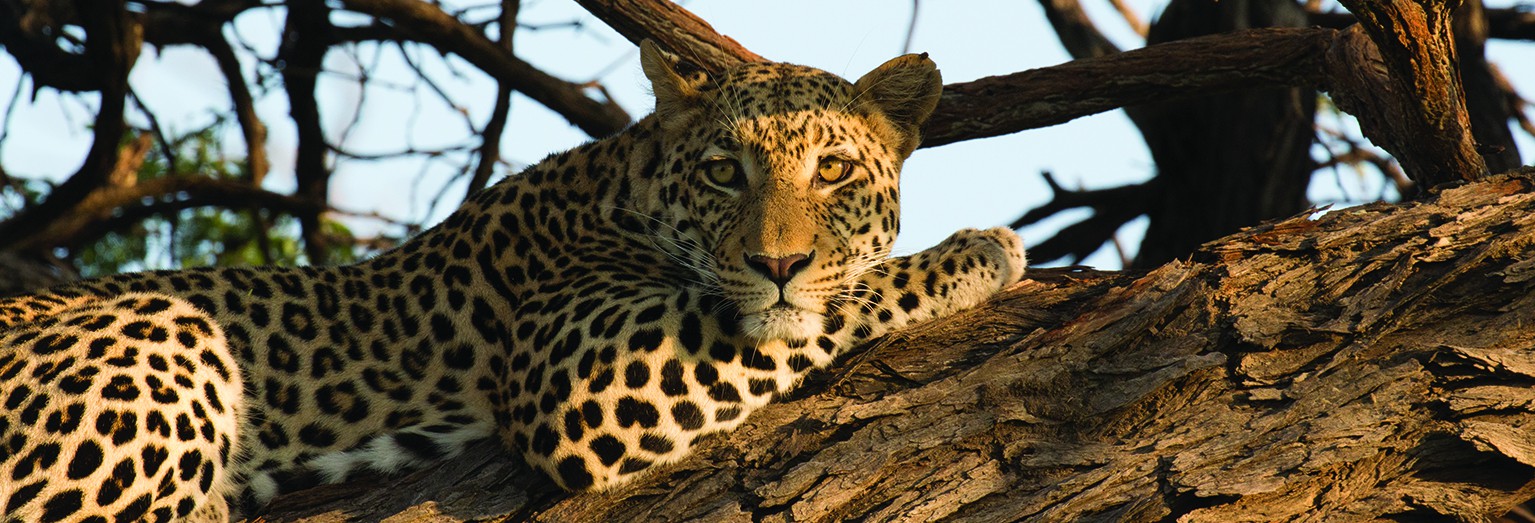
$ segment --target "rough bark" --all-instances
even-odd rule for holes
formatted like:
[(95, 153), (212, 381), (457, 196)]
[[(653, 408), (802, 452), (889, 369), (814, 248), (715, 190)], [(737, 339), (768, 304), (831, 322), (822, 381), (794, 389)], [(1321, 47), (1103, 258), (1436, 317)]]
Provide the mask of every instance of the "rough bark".
[[(1456, 180), (1475, 180), (1487, 173), (1487, 166), (1475, 148), (1464, 97), (1452, 31), (1453, 14), (1460, 1), (1424, 0), (1420, 1), (1340, 0), (1361, 23), (1343, 32), (1344, 45), (1338, 46), (1332, 76), (1339, 90), (1333, 96), (1339, 107), (1358, 117), (1364, 135), (1394, 154), (1409, 176), (1425, 187)], [(1375, 46), (1364, 45), (1365, 35)]]
[(1297, 518), (1334, 521), (1372, 518), (1477, 520), (1497, 516), (1535, 492), (1535, 319), (1535, 170), (1444, 190), (1423, 203), (1365, 206), (1266, 224), (1207, 245), (1188, 262), (1173, 262), (1145, 275), (1045, 270), (976, 310), (895, 333), (808, 380), (800, 392), (753, 415), (741, 430), (718, 438), (687, 460), (613, 491), (568, 496), (551, 491), (538, 477), (490, 442), (451, 462), (399, 479), (320, 488), (279, 499), (266, 521), (360, 521), (395, 516), (394, 521), (830, 521), (843, 520), (1082, 521), (1270, 521)]

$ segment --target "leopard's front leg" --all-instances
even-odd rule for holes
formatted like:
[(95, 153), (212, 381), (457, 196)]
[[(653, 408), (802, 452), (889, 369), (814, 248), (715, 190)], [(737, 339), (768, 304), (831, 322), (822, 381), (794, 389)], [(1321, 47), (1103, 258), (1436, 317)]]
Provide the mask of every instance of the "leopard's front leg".
[(969, 229), (960, 230), (936, 246), (910, 256), (891, 258), (862, 277), (845, 308), (850, 328), (842, 330), (845, 336), (839, 346), (845, 348), (903, 326), (956, 312), (974, 306), (1019, 280), (1024, 273), (1026, 261), (1022, 240), (1010, 229), (998, 227), (985, 230)]

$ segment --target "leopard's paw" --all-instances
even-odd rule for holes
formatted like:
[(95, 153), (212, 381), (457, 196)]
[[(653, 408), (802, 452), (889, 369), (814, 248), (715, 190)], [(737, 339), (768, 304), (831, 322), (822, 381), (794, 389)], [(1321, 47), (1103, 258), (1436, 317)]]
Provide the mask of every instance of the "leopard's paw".
[(981, 267), (995, 279), (990, 292), (995, 292), (1008, 287), (1020, 280), (1025, 272), (1026, 262), (1026, 255), (1022, 240), (1013, 230), (1003, 227), (995, 227), (983, 230), (966, 228), (954, 233), (944, 244), (979, 262)]
[(1020, 236), (1014, 230), (1004, 227), (995, 227), (977, 232), (982, 236), (994, 242), (997, 249), (991, 253), (993, 258), (1003, 270), (999, 277), (999, 289), (1008, 287), (1021, 280), (1026, 270), (1027, 259), (1026, 250)]

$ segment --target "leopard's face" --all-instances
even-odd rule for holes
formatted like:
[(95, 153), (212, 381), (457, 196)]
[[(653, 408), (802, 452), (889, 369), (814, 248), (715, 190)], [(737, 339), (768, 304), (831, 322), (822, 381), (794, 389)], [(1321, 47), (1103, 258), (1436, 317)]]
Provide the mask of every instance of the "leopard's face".
[(699, 280), (717, 288), (739, 314), (742, 333), (756, 339), (808, 339), (821, 332), (828, 316), (839, 304), (858, 299), (856, 281), (887, 256), (898, 231), (899, 210), (898, 189), (900, 167), (909, 151), (906, 136), (894, 131), (883, 116), (857, 103), (854, 85), (838, 77), (809, 68), (779, 64), (763, 64), (740, 69), (716, 83), (703, 84), (686, 126), (668, 126), (668, 143), (680, 144), (663, 151), (663, 173), (677, 178), (671, 195), (674, 225), (688, 240), (681, 243)]

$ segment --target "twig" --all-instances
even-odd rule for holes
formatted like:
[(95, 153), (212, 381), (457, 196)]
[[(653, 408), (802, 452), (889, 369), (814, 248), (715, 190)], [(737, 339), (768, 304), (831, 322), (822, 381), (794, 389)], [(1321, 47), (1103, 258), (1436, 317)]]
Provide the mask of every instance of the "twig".
[(157, 116), (145, 106), (142, 100), (130, 85), (128, 89), (128, 96), (138, 110), (144, 114), (149, 124), (149, 129), (156, 138), (160, 151), (166, 162), (168, 169), (174, 169), (178, 164), (178, 157), (171, 146), (171, 142), (166, 136)]
[(18, 75), (16, 78), (16, 85), (7, 103), (3, 119), (0, 119), (0, 148), (3, 148), (4, 143), (9, 136), (10, 132), (11, 124), (16, 109), (22, 95), (23, 86), (26, 81), (26, 75)]
[(475, 147), (467, 143), (432, 149), (418, 149), (413, 147), (393, 152), (371, 153), (361, 153), (348, 150), (338, 144), (329, 144), (325, 144), (329, 150), (338, 156), (357, 161), (385, 161), (407, 156), (415, 156), (433, 158), (456, 153), (463, 153)]
[(228, 41), (221, 37), (205, 39), (201, 43), (214, 59), (221, 73), (225, 78), (231, 102), (246, 148), (246, 177), (253, 186), (259, 186), (264, 180), (269, 169), (269, 160), (266, 149), (266, 141), (267, 129), (256, 113), (254, 99), (248, 87), (238, 59)]
[(912, 0), (912, 9), (907, 28), (903, 44), (901, 53), (904, 54), (910, 53), (912, 48), (912, 43), (916, 28), (920, 9), (920, 0)]
[(402, 57), (408, 67), (416, 73), (414, 77), (418, 84), (423, 84), (445, 104), (461, 117), (466, 129), (473, 133), (474, 125), (469, 118), (469, 110), (458, 103), (424, 70), (410, 54), (402, 42), (399, 46)]
[[(351, 114), (347, 122), (342, 128), (340, 135), (335, 142), (339, 145), (347, 143), (352, 134), (360, 123), (364, 108), (367, 101), (368, 89), (372, 75), (370, 67), (362, 63), (355, 46), (350, 46), (345, 54), (351, 59), (358, 72), (355, 79), (358, 96), (352, 108)], [(375, 53), (373, 67), (377, 67), (380, 53)]]
[(1532, 121), (1527, 112), (1530, 106), (1529, 101), (1523, 97), (1502, 72), (1496, 64), (1489, 64), (1489, 68), (1497, 85), (1507, 98), (1512, 118), (1516, 120), (1523, 131), (1530, 136), (1535, 137), (1535, 122)]
[[(1314, 128), (1327, 137), (1343, 143), (1349, 150), (1341, 154), (1335, 153), (1326, 141), (1319, 136), (1317, 142), (1328, 151), (1329, 159), (1317, 165), (1317, 169), (1334, 169), (1335, 173), (1337, 165), (1348, 165), (1357, 169), (1360, 163), (1366, 163), (1374, 167), (1383, 177), (1392, 182), (1399, 194), (1406, 195), (1416, 190), (1414, 182), (1409, 179), (1393, 159), (1366, 146), (1357, 139), (1338, 130), (1318, 124)], [(1343, 189), (1339, 179), (1340, 189), (1347, 198), (1347, 191)]]

